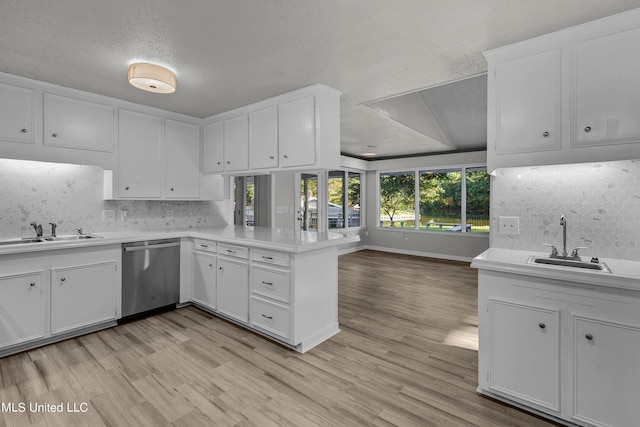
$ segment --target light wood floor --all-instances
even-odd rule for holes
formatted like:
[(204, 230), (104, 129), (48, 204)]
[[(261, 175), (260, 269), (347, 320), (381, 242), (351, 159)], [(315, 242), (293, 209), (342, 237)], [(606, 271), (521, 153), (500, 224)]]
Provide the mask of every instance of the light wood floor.
[[(1, 359), (1, 403), (27, 404), (27, 413), (2, 412), (0, 425), (15, 426), (158, 426), (165, 425), (188, 426), (310, 426), (389, 425), (412, 426), (547, 426), (553, 424), (476, 394), (477, 357), (476, 272), (465, 264), (368, 251), (340, 256), (339, 318), (342, 332), (303, 356), (191, 306), (185, 308)], [(75, 404), (78, 409), (84, 401), (86, 413), (29, 413), (28, 403)]]

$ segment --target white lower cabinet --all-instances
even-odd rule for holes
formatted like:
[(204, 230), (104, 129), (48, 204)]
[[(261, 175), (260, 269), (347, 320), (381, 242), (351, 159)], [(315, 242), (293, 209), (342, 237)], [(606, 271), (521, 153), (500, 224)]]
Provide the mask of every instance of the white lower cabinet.
[(636, 426), (640, 421), (640, 406), (637, 401), (640, 396), (640, 326), (633, 326), (576, 316), (573, 320), (573, 335), (574, 355), (573, 359), (574, 381), (574, 395), (573, 416), (575, 420), (599, 426)]
[(106, 263), (83, 265), (52, 270), (51, 297), (51, 334), (64, 333), (74, 329), (109, 320), (115, 320), (116, 314), (115, 306), (116, 300), (114, 283), (115, 279), (116, 267), (114, 261)]
[(115, 325), (121, 309), (121, 244), (104, 246), (93, 246), (80, 249), (62, 249), (20, 254), (0, 255), (0, 356), (11, 354), (69, 337)]
[(560, 322), (559, 310), (552, 310), (497, 300), (491, 300), (489, 309), (490, 321), (490, 351), (492, 355), (489, 377), (491, 388), (495, 391), (543, 406), (555, 411), (559, 411), (559, 394), (560, 382), (559, 369), (560, 361), (559, 320)]
[(288, 340), (290, 337), (291, 322), (289, 305), (279, 303), (266, 299), (261, 298), (253, 294), (250, 301), (250, 312), (251, 326), (259, 328), (279, 339)]
[[(246, 258), (227, 256), (219, 256), (217, 262), (217, 311), (233, 319), (243, 323), (248, 323), (249, 319), (249, 266)], [(220, 254), (231, 251), (237, 254), (242, 248), (230, 247), (224, 247), (221, 245), (219, 251)]]
[(491, 396), (543, 414), (584, 426), (637, 426), (640, 419), (640, 407), (637, 400), (640, 395), (640, 292), (507, 273), (480, 270), (478, 284), (479, 330), (479, 391)]
[(43, 291), (44, 271), (20, 274), (0, 276), (0, 349), (45, 337), (45, 315), (44, 306), (45, 296)]
[(194, 264), (193, 291), (193, 301), (211, 309), (216, 311), (217, 305), (216, 285), (217, 259), (215, 253), (205, 253), (196, 251), (194, 254), (195, 259)]

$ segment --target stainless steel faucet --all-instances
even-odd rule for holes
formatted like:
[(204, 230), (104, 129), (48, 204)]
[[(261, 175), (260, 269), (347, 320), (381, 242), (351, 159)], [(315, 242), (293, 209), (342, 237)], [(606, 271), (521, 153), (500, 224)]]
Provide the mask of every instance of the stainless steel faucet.
[(35, 229), (37, 238), (41, 238), (43, 235), (43, 229), (41, 224), (38, 224), (34, 222), (33, 221), (30, 225)]
[(56, 230), (57, 224), (55, 223), (49, 223), (51, 226), (51, 237), (57, 237), (56, 234)]
[(567, 256), (566, 243), (566, 230), (567, 222), (565, 216), (566, 215), (562, 215), (560, 220), (560, 224), (563, 228), (563, 246), (562, 257), (566, 258)]

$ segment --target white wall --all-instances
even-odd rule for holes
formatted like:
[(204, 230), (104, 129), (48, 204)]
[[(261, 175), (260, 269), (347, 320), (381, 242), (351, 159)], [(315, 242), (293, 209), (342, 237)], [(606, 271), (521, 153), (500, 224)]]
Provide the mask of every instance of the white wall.
[[(82, 228), (86, 232), (113, 231), (129, 229), (162, 229), (215, 226), (232, 222), (230, 200), (212, 202), (200, 201), (103, 201), (103, 171), (101, 167), (0, 159), (0, 239), (27, 237), (35, 234), (30, 222), (42, 224), (47, 236), (50, 232), (50, 221), (58, 224), (58, 234), (75, 234), (76, 228)], [(102, 222), (102, 210), (116, 210), (116, 221)], [(128, 211), (128, 221), (120, 221), (120, 213), (123, 209)], [(167, 218), (167, 210), (172, 210), (174, 219)]]
[[(567, 252), (578, 246), (589, 247), (581, 251), (581, 255), (632, 260), (640, 260), (640, 159), (610, 162), (498, 169), (492, 180), (491, 247), (544, 252), (549, 250), (542, 243), (554, 244), (561, 252), (562, 238), (561, 215), (565, 214), (567, 221)], [(520, 235), (498, 234), (498, 216), (519, 216)]]

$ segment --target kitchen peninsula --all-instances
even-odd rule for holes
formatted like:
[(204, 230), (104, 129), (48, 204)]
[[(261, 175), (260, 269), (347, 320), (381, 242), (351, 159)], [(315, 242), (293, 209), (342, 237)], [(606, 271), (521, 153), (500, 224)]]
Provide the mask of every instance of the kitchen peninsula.
[(122, 315), (121, 244), (130, 242), (174, 238), (180, 238), (180, 305), (192, 304), (258, 333), (300, 352), (305, 352), (339, 332), (337, 307), (338, 281), (337, 245), (359, 241), (359, 237), (333, 233), (298, 232), (258, 227), (220, 226), (179, 230), (98, 232), (98, 238), (1, 245), (0, 256), (5, 261), (0, 268), (0, 279), (5, 289), (14, 289), (3, 304), (7, 309), (6, 329), (0, 335), (0, 355), (6, 355), (85, 333), (113, 326)]

